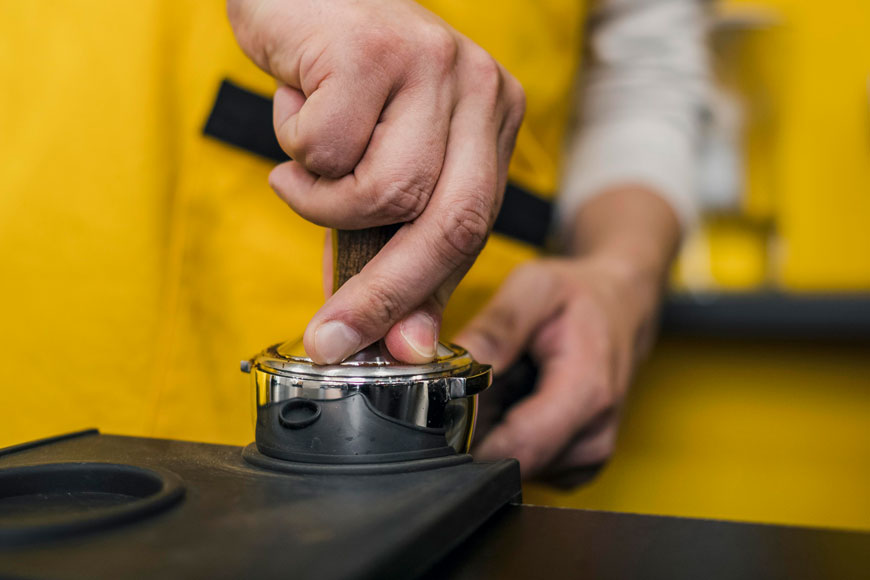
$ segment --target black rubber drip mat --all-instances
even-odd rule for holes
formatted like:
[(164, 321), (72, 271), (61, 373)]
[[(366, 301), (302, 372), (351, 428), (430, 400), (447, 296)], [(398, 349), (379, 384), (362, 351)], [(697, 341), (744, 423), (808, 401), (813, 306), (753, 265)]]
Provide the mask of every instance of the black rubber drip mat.
[(184, 496), (184, 487), (177, 476), (165, 470), (155, 470), (120, 464), (88, 462), (69, 462), (41, 464), (0, 469), (0, 546), (15, 546), (108, 528), (145, 517), (170, 507)]
[[(175, 474), (185, 490), (184, 498), (167, 509), (111, 526), (63, 534), (52, 541), (19, 541), (18, 546), (0, 545), (0, 577), (70, 579), (113, 578), (315, 578), (319, 580), (415, 578), (472, 534), (479, 526), (507, 503), (520, 500), (519, 466), (513, 459), (490, 463), (471, 461), (468, 456), (452, 456), (449, 462), (405, 464), (359, 473), (360, 465), (336, 474), (335, 469), (284, 472), (252, 465), (243, 458), (241, 447), (88, 433), (0, 450), (0, 471), (72, 464), (128, 466), (142, 473)], [(127, 481), (123, 486), (100, 489), (110, 495), (95, 500), (92, 486), (82, 485), (76, 501), (64, 510), (79, 517), (92, 511), (128, 509), (139, 502)], [(140, 479), (140, 492), (156, 489)]]

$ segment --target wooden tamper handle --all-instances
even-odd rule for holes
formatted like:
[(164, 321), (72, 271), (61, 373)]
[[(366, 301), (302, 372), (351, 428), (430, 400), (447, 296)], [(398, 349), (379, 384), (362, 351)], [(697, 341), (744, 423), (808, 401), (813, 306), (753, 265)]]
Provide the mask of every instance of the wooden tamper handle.
[(365, 265), (383, 248), (401, 226), (403, 224), (395, 224), (382, 226), (358, 230), (333, 230), (333, 291), (335, 291), (353, 276), (360, 272)]

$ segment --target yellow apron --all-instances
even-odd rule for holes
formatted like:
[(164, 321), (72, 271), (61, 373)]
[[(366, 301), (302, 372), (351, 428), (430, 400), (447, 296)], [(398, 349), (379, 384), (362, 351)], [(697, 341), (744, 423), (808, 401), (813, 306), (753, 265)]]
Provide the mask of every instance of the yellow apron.
[[(252, 439), (249, 386), (237, 363), (268, 344), (297, 336), (322, 302), (319, 274), (324, 232), (295, 215), (267, 187), (271, 162), (201, 135), (221, 78), (268, 95), (275, 83), (251, 64), (235, 45), (222, 3), (195, 0), (23, 2), (0, 1), (0, 253), (2, 260), (0, 291), (0, 446), (93, 425), (107, 432), (241, 444)], [(524, 84), (529, 107), (511, 168), (512, 180), (546, 196), (556, 190), (560, 144), (570, 105), (570, 92), (580, 52), (581, 8), (576, 0), (461, 1), (435, 0), (423, 3), (491, 52)], [(495, 235), (449, 306), (444, 336), (454, 333), (486, 299), (515, 265), (535, 255), (533, 248)]]

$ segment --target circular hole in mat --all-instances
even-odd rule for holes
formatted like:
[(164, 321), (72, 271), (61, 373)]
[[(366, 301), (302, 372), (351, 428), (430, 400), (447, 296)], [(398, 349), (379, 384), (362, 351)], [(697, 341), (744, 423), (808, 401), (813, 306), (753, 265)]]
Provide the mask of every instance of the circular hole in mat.
[(184, 496), (184, 488), (180, 479), (169, 471), (147, 469), (129, 465), (105, 463), (53, 463), (0, 469), (0, 547), (22, 544), (108, 528), (156, 513), (172, 505)]

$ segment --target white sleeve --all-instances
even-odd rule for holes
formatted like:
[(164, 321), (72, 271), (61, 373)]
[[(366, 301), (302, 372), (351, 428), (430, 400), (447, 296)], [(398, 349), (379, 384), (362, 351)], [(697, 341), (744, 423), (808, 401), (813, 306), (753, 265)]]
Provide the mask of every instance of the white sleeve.
[(707, 7), (703, 0), (602, 0), (590, 19), (589, 58), (581, 86), (579, 122), (568, 147), (557, 211), (563, 228), (572, 219), (580, 205), (611, 186), (635, 183), (646, 185), (656, 191), (673, 207), (684, 227), (696, 220), (697, 202), (694, 193), (696, 154), (701, 122), (706, 109), (709, 81), (706, 41)]

